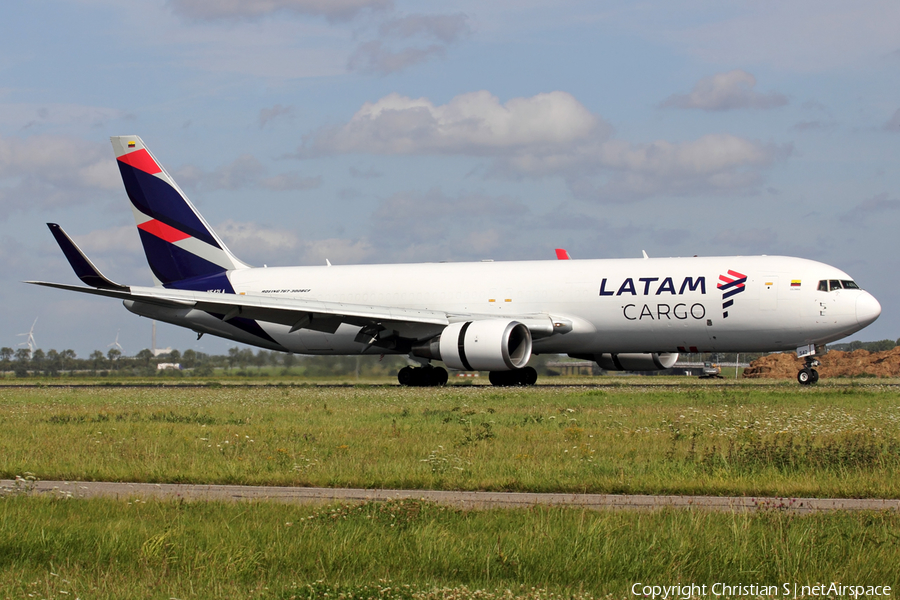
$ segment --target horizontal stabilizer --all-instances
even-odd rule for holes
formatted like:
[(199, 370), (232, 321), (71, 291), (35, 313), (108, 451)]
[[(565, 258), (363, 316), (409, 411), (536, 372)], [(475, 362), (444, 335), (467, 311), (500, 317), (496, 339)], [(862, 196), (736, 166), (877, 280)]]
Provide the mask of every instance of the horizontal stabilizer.
[(58, 224), (48, 223), (49, 228), (73, 269), (81, 281), (87, 285), (97, 288), (113, 290), (128, 291), (129, 288), (111, 281), (102, 274)]

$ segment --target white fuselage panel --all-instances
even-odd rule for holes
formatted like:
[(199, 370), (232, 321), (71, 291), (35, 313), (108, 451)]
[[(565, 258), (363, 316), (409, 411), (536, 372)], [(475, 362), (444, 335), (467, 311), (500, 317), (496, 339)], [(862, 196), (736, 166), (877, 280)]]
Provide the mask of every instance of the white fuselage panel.
[[(228, 273), (235, 292), (251, 295), (446, 312), (451, 320), (470, 317), (507, 319), (538, 317), (564, 319), (572, 323), (571, 331), (534, 340), (534, 353), (749, 351), (791, 350), (803, 345), (827, 343), (853, 333), (873, 321), (857, 314), (857, 301), (868, 293), (862, 290), (818, 291), (819, 280), (851, 280), (845, 272), (815, 261), (787, 257), (733, 257), (584, 260), (251, 268)], [(260, 322), (259, 326), (278, 344), (292, 352), (316, 354), (361, 353), (367, 346), (354, 340), (361, 328), (343, 324), (333, 333), (305, 329), (289, 332), (290, 327)], [(213, 333), (252, 344), (263, 346), (257, 336), (220, 322)], [(210, 321), (193, 314), (167, 317), (157, 314), (156, 318), (191, 327), (191, 322)], [(427, 338), (440, 330), (410, 325), (403, 335)], [(378, 354), (385, 351), (376, 347), (367, 351)]]

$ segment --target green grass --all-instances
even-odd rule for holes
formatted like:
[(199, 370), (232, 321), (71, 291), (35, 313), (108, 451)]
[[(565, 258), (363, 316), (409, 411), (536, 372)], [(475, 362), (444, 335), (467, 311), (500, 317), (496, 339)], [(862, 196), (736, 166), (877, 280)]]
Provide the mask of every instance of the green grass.
[(769, 585), (826, 582), (900, 586), (899, 514), (843, 513), (799, 517), (774, 510), (753, 515), (690, 511), (624, 512), (550, 508), (522, 510), (460, 511), (414, 500), (346, 506), (315, 507), (262, 503), (247, 504), (69, 500), (12, 496), (0, 500), (0, 597), (107, 598), (300, 598), (329, 596), (467, 598), (510, 589), (517, 596), (545, 598), (552, 593), (563, 595), (631, 597), (628, 589), (635, 583), (666, 585), (681, 583), (712, 584), (717, 582)]
[(900, 498), (900, 395), (894, 387), (873, 383), (802, 388), (795, 384), (649, 385), (630, 377), (627, 383), (590, 387), (548, 387), (501, 389), (482, 386), (453, 386), (441, 389), (413, 389), (394, 386), (282, 386), (2, 388), (0, 394), (0, 476), (9, 478), (31, 472), (40, 479), (299, 485), (310, 486), (622, 493), (869, 497)]
[[(608, 380), (600, 387), (402, 389), (396, 386), (26, 387), (0, 388), (0, 476), (33, 474), (38, 478), (498, 490), (899, 497), (900, 393), (878, 382), (798, 388), (795, 384), (701, 384), (659, 379)], [(0, 598), (362, 598), (481, 599), (587, 597), (631, 598), (631, 584), (715, 583), (772, 585), (826, 582), (900, 586), (900, 515), (889, 513), (836, 513), (800, 516), (772, 509), (749, 515), (677, 510), (630, 512), (551, 508), (463, 511), (417, 501), (325, 506), (55, 499), (12, 494), (0, 499)]]

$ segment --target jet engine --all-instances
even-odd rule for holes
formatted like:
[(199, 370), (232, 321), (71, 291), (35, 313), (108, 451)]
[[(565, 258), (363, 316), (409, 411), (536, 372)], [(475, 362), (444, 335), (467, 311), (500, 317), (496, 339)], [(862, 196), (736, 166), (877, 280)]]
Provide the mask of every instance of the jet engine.
[(531, 357), (532, 339), (529, 329), (522, 323), (512, 320), (489, 319), (454, 323), (447, 326), (440, 335), (412, 349), (414, 355), (441, 360), (450, 368), (462, 370), (497, 371), (508, 371), (524, 367)]
[(616, 371), (645, 371), (664, 370), (672, 367), (678, 359), (679, 353), (604, 353), (589, 355), (569, 355), (575, 358), (580, 358), (595, 361), (602, 369)]

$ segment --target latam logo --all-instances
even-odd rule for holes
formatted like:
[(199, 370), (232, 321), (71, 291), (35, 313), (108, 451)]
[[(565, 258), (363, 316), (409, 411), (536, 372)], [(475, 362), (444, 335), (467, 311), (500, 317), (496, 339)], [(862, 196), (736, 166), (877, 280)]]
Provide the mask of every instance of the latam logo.
[(733, 270), (729, 270), (726, 275), (719, 275), (720, 282), (716, 285), (723, 293), (723, 318), (727, 318), (729, 314), (727, 309), (733, 305), (734, 301), (732, 297), (744, 291), (747, 276), (738, 272)]
[(684, 295), (688, 292), (694, 292), (698, 291), (702, 294), (706, 294), (706, 287), (705, 276), (695, 277), (685, 277), (679, 284), (671, 277), (666, 277), (662, 279), (658, 277), (644, 277), (636, 278), (639, 283), (635, 285), (635, 278), (627, 278), (616, 288), (615, 283), (610, 283), (606, 277), (602, 279), (598, 296), (647, 295)]

